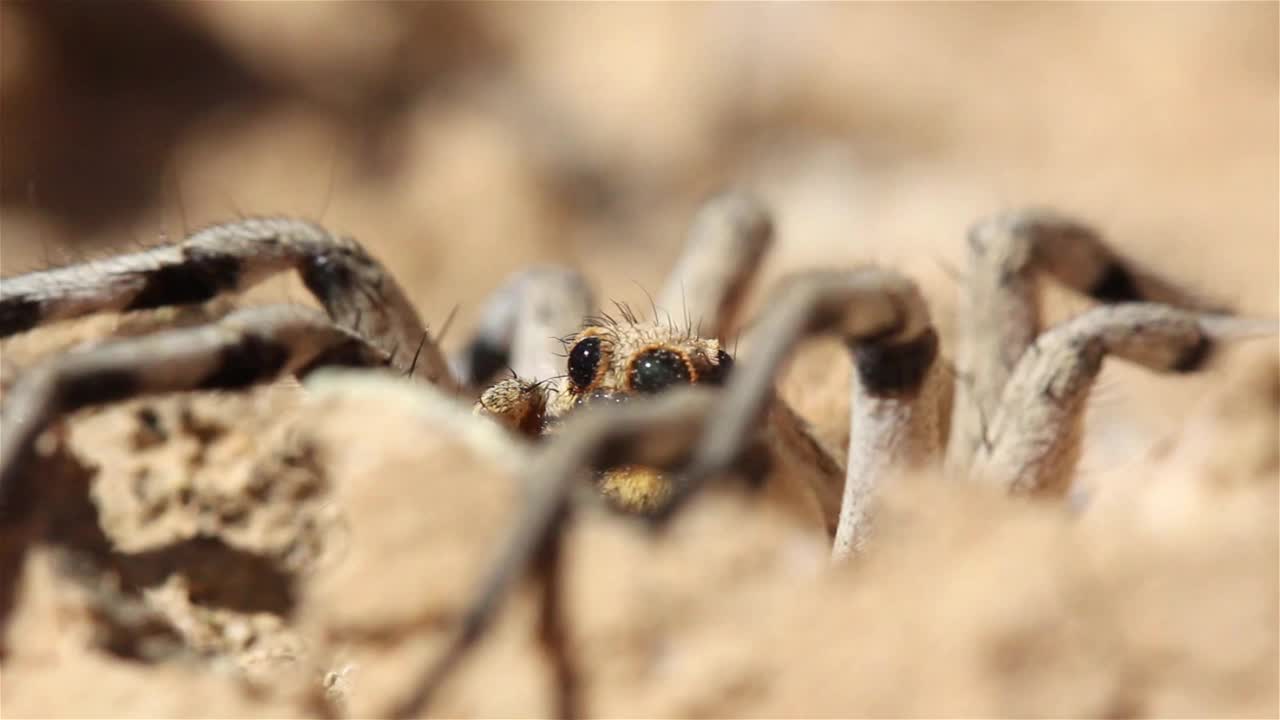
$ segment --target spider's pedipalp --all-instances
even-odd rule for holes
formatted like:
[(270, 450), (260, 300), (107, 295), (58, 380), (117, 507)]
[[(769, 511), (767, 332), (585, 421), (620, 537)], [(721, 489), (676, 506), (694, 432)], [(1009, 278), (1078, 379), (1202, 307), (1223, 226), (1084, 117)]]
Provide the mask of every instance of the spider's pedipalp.
[(561, 338), (577, 330), (593, 305), (593, 295), (585, 279), (575, 270), (554, 266), (542, 266), (527, 269), (512, 276), (490, 295), (482, 311), (477, 330), (465, 349), (455, 360), (454, 364), (464, 382), (473, 385), (483, 384), (502, 368), (509, 366), (520, 377), (544, 380), (560, 374), (563, 370), (555, 364), (556, 355), (563, 351)]
[(242, 220), (210, 226), (179, 242), (100, 260), (0, 279), (0, 338), (24, 332), (42, 324), (101, 312), (141, 310), (205, 302), (221, 294), (243, 291), (277, 273), (294, 268), (336, 324), (360, 333), (377, 347), (394, 356), (391, 363), (406, 372), (412, 363), (414, 375), (452, 390), (458, 387), (437, 345), (426, 336), (419, 316), (393, 277), (353, 239), (337, 236), (310, 222), (284, 218)]
[(756, 199), (743, 193), (730, 192), (716, 197), (707, 203), (694, 220), (682, 255), (655, 301), (655, 322), (658, 308), (682, 313), (691, 330), (698, 327), (702, 336), (724, 340), (732, 330), (738, 309), (773, 239), (773, 229), (770, 217)]
[(963, 473), (985, 439), (986, 422), (995, 414), (1004, 387), (1018, 361), (1041, 329), (1036, 273), (1040, 271), (1075, 290), (1103, 302), (1149, 301), (1205, 311), (1214, 310), (1207, 303), (1138, 267), (1109, 247), (1095, 230), (1075, 220), (1042, 209), (1004, 213), (975, 225), (968, 234), (968, 265), (957, 326), (958, 345), (955, 365), (965, 381), (957, 385), (951, 424), (954, 436), (948, 446), (947, 467), (954, 473)]
[(303, 374), (323, 365), (377, 366), (389, 364), (388, 356), (353, 333), (339, 327), (317, 311), (295, 306), (266, 306), (237, 311), (212, 324), (109, 342), (68, 353), (38, 366), (21, 376), (5, 397), (0, 438), (0, 513), (10, 513), (35, 442), (43, 430), (62, 416), (88, 406), (112, 403), (140, 396), (191, 390), (239, 389), (289, 373)]
[(974, 476), (1018, 493), (1041, 492), (1065, 493), (1080, 453), (1084, 404), (1107, 355), (1117, 356), (1159, 372), (1194, 372), (1202, 367), (1218, 344), (1223, 342), (1280, 333), (1278, 323), (1220, 315), (1207, 315), (1152, 303), (1124, 303), (1092, 309), (1041, 334), (1014, 367), (991, 422), (988, 444), (979, 448), (971, 471)]
[(544, 432), (546, 421), (546, 408), (547, 396), (544, 385), (513, 377), (501, 381), (484, 390), (473, 406), (474, 415), (491, 417), (510, 430), (530, 438), (536, 438)]

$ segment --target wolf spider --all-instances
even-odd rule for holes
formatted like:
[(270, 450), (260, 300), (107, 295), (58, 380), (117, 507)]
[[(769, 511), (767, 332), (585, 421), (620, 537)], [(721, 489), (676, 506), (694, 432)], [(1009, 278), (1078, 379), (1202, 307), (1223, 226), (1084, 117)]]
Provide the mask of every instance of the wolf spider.
[[(543, 267), (518, 275), (492, 296), (465, 351), (450, 360), (432, 339), (394, 278), (354, 240), (290, 219), (243, 220), (207, 228), (179, 242), (95, 262), (5, 278), (0, 285), (0, 338), (86, 314), (198, 303), (243, 290), (277, 272), (294, 268), (326, 312), (286, 305), (238, 310), (211, 324), (110, 341), (53, 357), (27, 370), (5, 395), (0, 451), (0, 520), (10, 525), (30, 512), (40, 466), (35, 440), (50, 426), (77, 409), (155, 393), (238, 389), (331, 365), (388, 367), (425, 381), (446, 395), (474, 400), (474, 414), (507, 425), (514, 437), (545, 440), (526, 473), (532, 492), (445, 652), (401, 711), (415, 713), (486, 628), (509, 587), (528, 574), (542, 583), (542, 639), (554, 660), (562, 713), (576, 712), (573, 667), (565, 647), (557, 578), (561, 526), (584, 485), (593, 484), (610, 507), (660, 523), (710, 480), (734, 476), (751, 481), (808, 511), (829, 535), (836, 558), (856, 551), (866, 539), (876, 487), (906, 469), (933, 466), (1019, 493), (1061, 494), (1070, 483), (1080, 451), (1084, 404), (1105, 356), (1112, 354), (1160, 372), (1195, 372), (1224, 340), (1275, 332), (1275, 326), (1218, 313), (1116, 254), (1088, 226), (1046, 211), (1012, 212), (979, 223), (970, 230), (954, 367), (944, 362), (926, 303), (912, 280), (890, 269), (817, 270), (792, 276), (773, 291), (749, 333), (750, 357), (736, 364), (723, 344), (737, 325), (737, 309), (773, 237), (769, 216), (751, 197), (731, 193), (712, 200), (695, 221), (685, 251), (645, 320), (625, 306), (591, 318), (588, 286), (575, 272)], [(774, 391), (774, 377), (797, 343), (814, 334), (836, 334), (849, 349), (853, 365), (850, 440), (843, 463), (813, 438), (807, 425)], [(1041, 332), (1037, 284), (1042, 273), (1103, 304)], [(516, 371), (481, 392), (503, 365)], [(679, 307), (679, 322), (662, 312)], [(768, 472), (782, 462), (791, 472)]]

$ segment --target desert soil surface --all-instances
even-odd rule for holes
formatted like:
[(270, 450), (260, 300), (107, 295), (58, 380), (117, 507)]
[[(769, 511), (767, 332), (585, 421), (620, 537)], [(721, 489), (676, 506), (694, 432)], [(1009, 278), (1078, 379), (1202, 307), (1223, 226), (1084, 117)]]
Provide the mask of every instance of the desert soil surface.
[[(1241, 313), (1276, 318), (1280, 292), (1277, 4), (739, 5), (132, 3), (98, 7), (11, 2), (0, 6), (2, 276), (153, 246), (212, 223), (246, 216), (295, 215), (359, 238), (398, 277), (425, 318), (451, 353), (464, 346), (487, 292), (531, 263), (569, 264), (589, 276), (600, 298), (648, 307), (699, 204), (727, 186), (754, 191), (771, 210), (778, 234), (759, 286), (801, 269), (875, 263), (899, 269), (920, 283), (950, 355), (967, 228), (1001, 209), (1043, 205), (1086, 219), (1134, 262)], [(725, 489), (702, 496), (663, 533), (594, 509), (574, 516), (563, 555), (566, 632), (583, 713), (602, 717), (1280, 716), (1280, 360), (1273, 339), (1227, 349), (1196, 376), (1160, 376), (1109, 361), (1088, 410), (1084, 456), (1069, 499), (1013, 499), (943, 477), (907, 477), (882, 492), (873, 539), (855, 559), (832, 568), (822, 532), (745, 491)], [(485, 431), (460, 433), (457, 409), (403, 380), (360, 374), (281, 382), (238, 395), (190, 394), (80, 412), (45, 435), (30, 480), (36, 508), (0, 529), (1, 713), (6, 717), (384, 717), (410, 696), (455, 627), (468, 595), (525, 499), (519, 476), (532, 450)], [(523, 587), (503, 607), (496, 625), (443, 685), (427, 711), (437, 716), (532, 717), (555, 713), (555, 679), (539, 641), (536, 596)], [(0, 344), (0, 387), (7, 388), (40, 358), (108, 337), (203, 320), (247, 303), (313, 303), (294, 278), (201, 308), (89, 319), (30, 332)], [(801, 349), (779, 386), (829, 447), (847, 442), (849, 366), (839, 346), (818, 341)], [(1088, 301), (1049, 287), (1044, 308), (1051, 323), (1087, 308)]]

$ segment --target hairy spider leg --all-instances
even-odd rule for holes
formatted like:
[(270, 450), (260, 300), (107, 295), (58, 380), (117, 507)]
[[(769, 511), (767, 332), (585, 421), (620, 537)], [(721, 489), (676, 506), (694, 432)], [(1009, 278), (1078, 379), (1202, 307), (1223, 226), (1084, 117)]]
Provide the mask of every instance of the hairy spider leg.
[(50, 322), (110, 311), (129, 311), (205, 302), (219, 295), (243, 291), (277, 273), (294, 268), (336, 324), (357, 332), (391, 356), (394, 367), (407, 372), (411, 366), (415, 376), (455, 391), (459, 388), (438, 345), (427, 336), (418, 314), (393, 276), (354, 239), (335, 235), (309, 222), (284, 218), (246, 219), (207, 227), (179, 242), (94, 261), (0, 279), (0, 339)]
[(1004, 213), (976, 224), (967, 234), (968, 264), (958, 311), (956, 365), (959, 378), (951, 422), (955, 436), (948, 445), (947, 468), (954, 475), (964, 475), (975, 453), (988, 442), (988, 426), (1000, 404), (1004, 387), (1018, 362), (1042, 328), (1037, 278), (1043, 274), (1074, 290), (1105, 303), (1148, 301), (1209, 312), (1222, 312), (1205, 301), (1140, 268), (1108, 246), (1097, 231), (1080, 222), (1047, 210), (1023, 210)]

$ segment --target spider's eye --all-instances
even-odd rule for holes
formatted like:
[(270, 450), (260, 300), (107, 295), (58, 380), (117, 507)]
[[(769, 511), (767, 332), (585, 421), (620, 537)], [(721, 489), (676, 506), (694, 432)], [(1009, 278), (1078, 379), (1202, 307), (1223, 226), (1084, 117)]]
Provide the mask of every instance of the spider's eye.
[(633, 390), (643, 393), (655, 393), (677, 383), (689, 383), (691, 378), (688, 366), (681, 354), (665, 349), (651, 349), (638, 354), (632, 363), (629, 373), (630, 386)]
[(713, 367), (707, 373), (700, 375), (700, 381), (704, 381), (713, 385), (723, 385), (727, 380), (729, 375), (732, 370), (734, 362), (732, 357), (721, 349), (718, 353), (717, 364)]
[(571, 380), (576, 387), (581, 390), (586, 390), (592, 385), (596, 378), (601, 356), (601, 343), (598, 337), (588, 337), (581, 340), (573, 346), (568, 357), (568, 372)]

